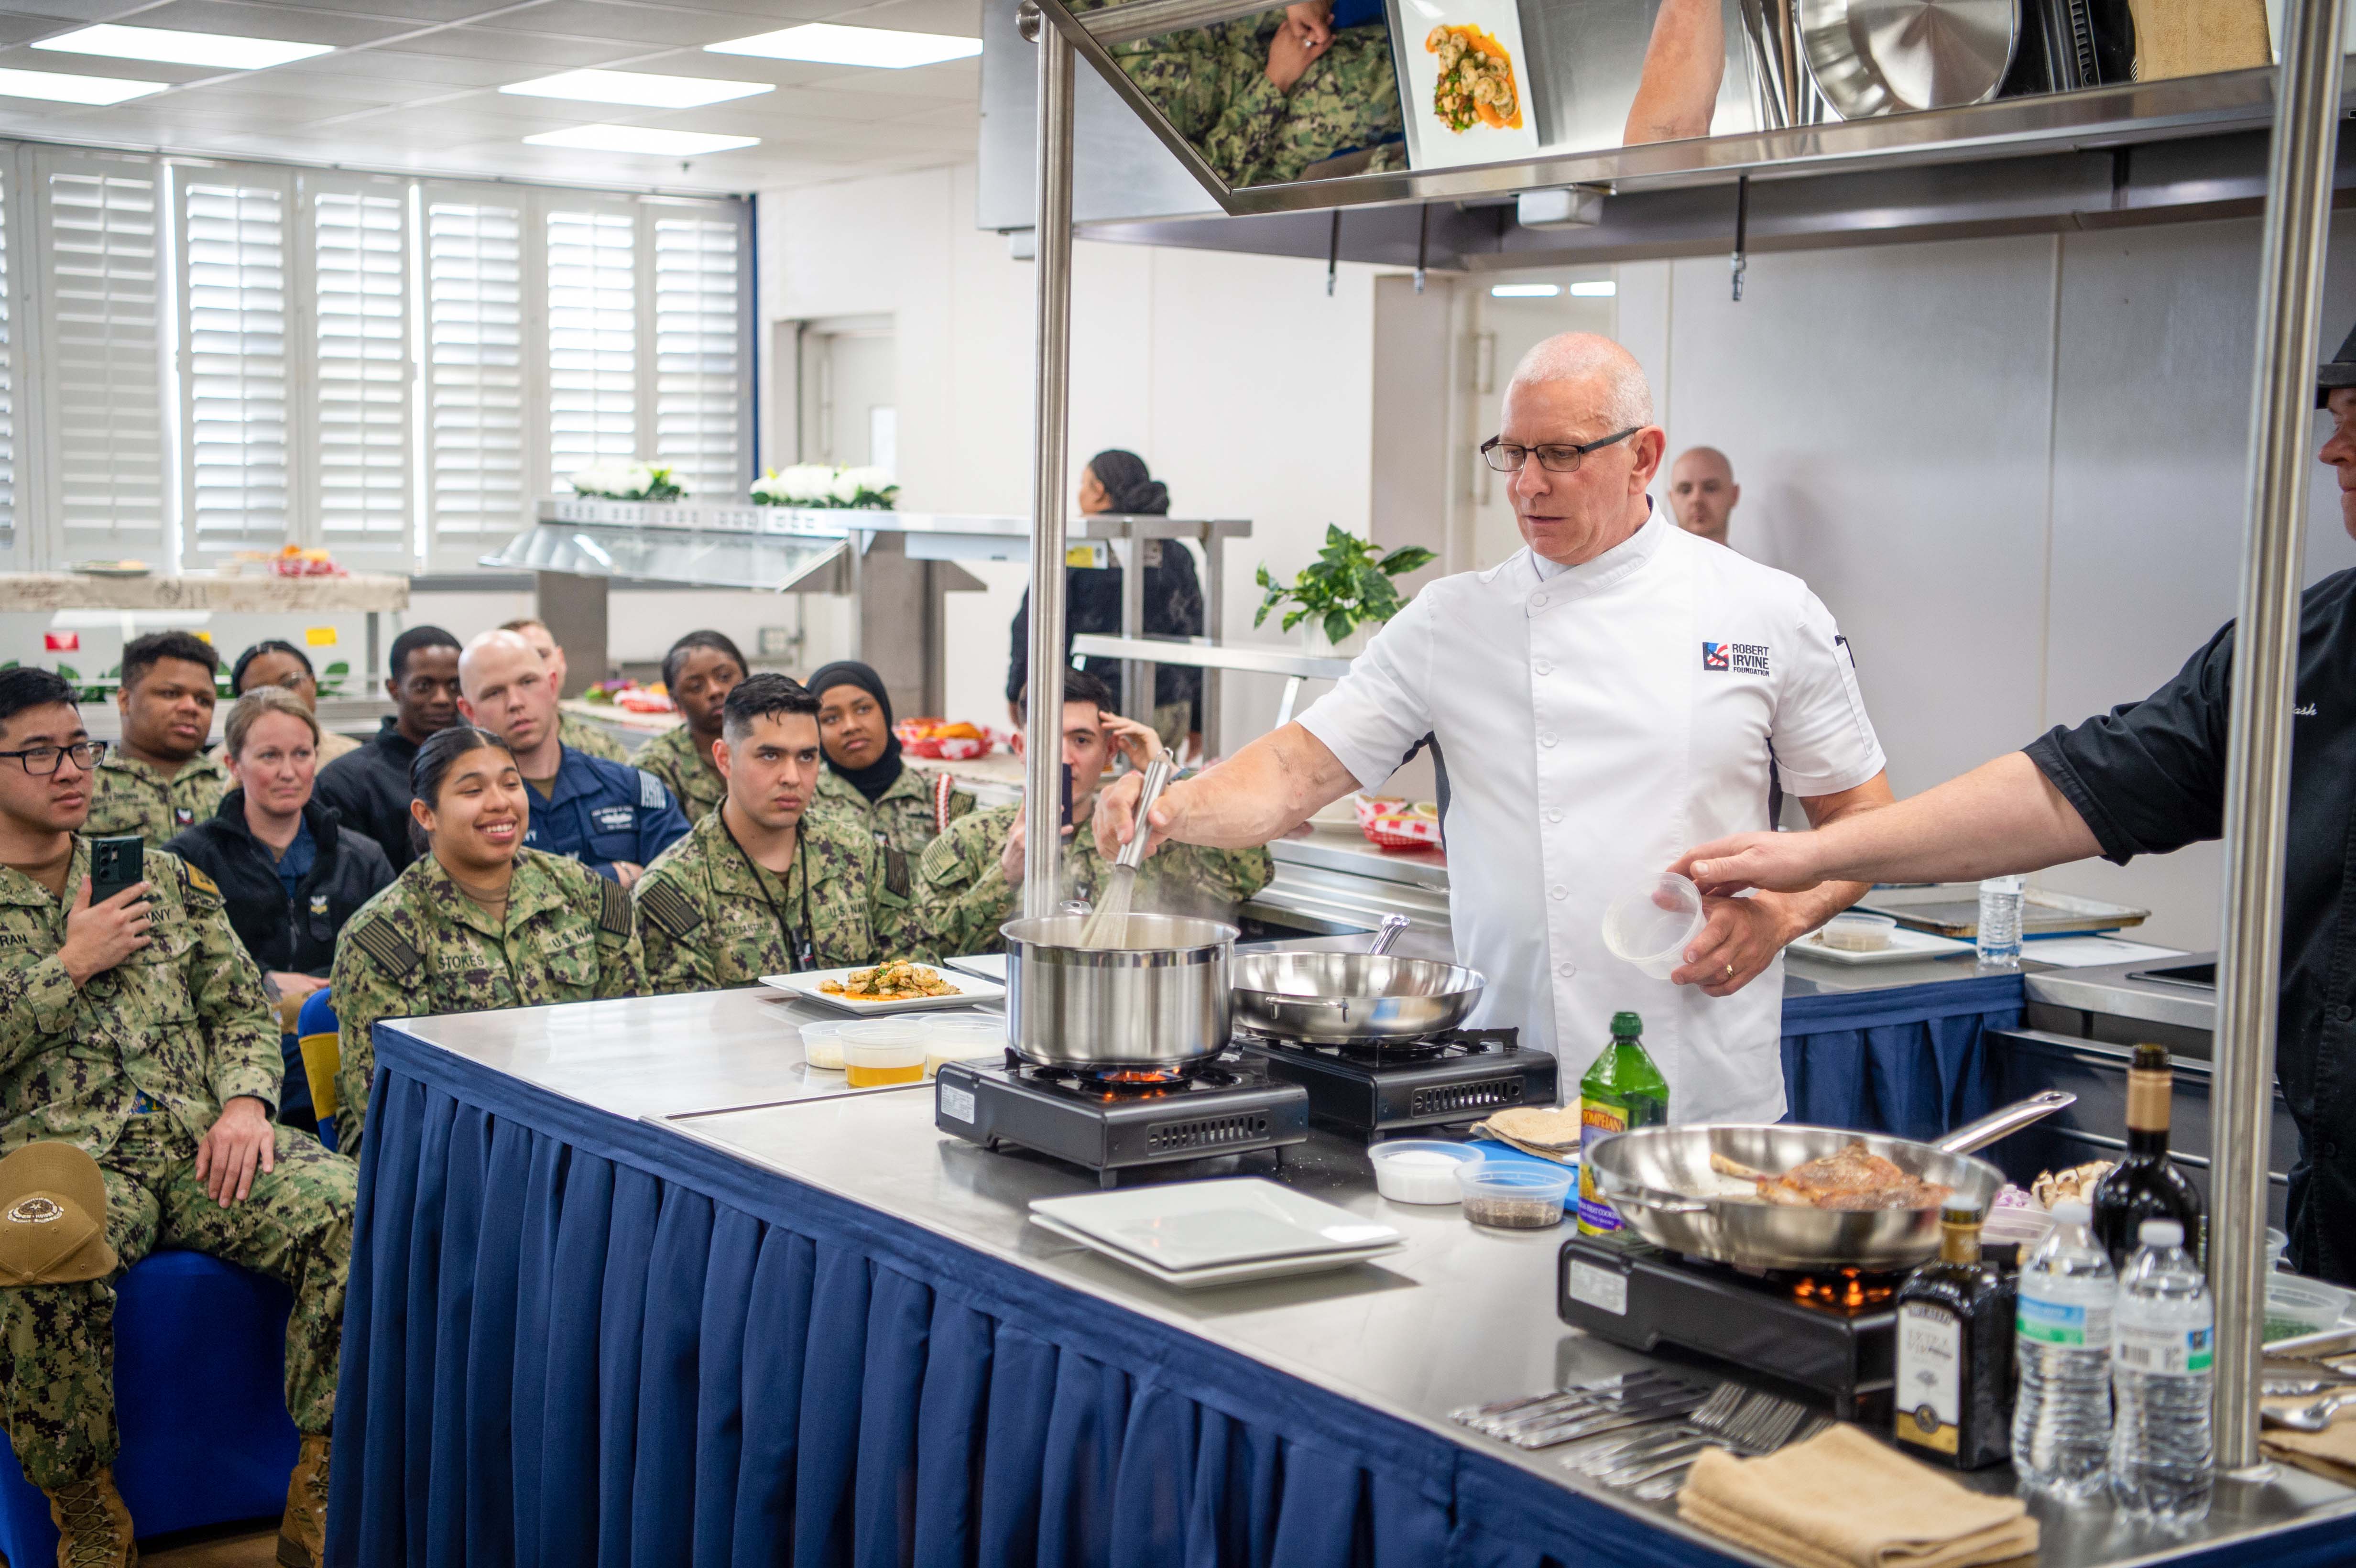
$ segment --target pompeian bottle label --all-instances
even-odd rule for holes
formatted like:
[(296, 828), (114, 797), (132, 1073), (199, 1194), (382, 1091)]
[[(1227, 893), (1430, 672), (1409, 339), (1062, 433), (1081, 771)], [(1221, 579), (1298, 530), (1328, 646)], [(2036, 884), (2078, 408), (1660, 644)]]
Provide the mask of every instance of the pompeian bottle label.
[(1581, 1152), (1578, 1209), (1578, 1232), (1582, 1234), (1596, 1235), (1616, 1232), (1623, 1229), (1623, 1221), (1598, 1189), (1592, 1162), (1588, 1157), (1596, 1143), (1603, 1137), (1628, 1130), (1628, 1118), (1624, 1108), (1590, 1097), (1581, 1099)]
[(1962, 1413), (1961, 1376), (1963, 1352), (1963, 1327), (1952, 1314), (1930, 1303), (1908, 1302), (1901, 1307), (1895, 1394), (1900, 1405), (1894, 1423), (1894, 1435), (1900, 1440), (1951, 1456), (1957, 1452)]

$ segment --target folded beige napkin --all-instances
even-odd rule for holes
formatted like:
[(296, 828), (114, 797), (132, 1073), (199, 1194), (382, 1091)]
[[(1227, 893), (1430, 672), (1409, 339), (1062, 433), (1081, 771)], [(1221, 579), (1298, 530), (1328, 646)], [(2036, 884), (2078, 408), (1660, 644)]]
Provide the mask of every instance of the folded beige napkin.
[(1893, 1451), (1852, 1424), (1837, 1424), (1817, 1437), (1762, 1459), (1743, 1460), (1718, 1448), (1705, 1451), (1677, 1499), (1681, 1516), (1712, 1533), (1804, 1568), (1973, 1568), (2032, 1554), (2038, 1548), (2038, 1526), (2019, 1499), (1973, 1492), (1948, 1477)]
[[(2344, 1407), (2335, 1413), (2332, 1424), (2320, 1433), (2311, 1434), (2276, 1428), (2264, 1428), (2260, 1436), (2262, 1453), (2348, 1486), (2356, 1486), (2356, 1408)], [(2269, 1408), (2288, 1409), (2309, 1403), (2316, 1396), (2309, 1395), (2265, 1401)]]

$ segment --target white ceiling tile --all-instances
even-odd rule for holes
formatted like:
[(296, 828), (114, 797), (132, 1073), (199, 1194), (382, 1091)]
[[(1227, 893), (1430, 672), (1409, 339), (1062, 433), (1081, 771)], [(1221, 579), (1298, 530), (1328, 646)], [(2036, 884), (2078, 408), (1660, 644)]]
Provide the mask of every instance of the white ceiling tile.
[(409, 83), (416, 87), (415, 96), (468, 88), (492, 88), (516, 79), (514, 64), (499, 60), (473, 59), (454, 55), (429, 55), (404, 48), (372, 48), (339, 52), (277, 69), (272, 76), (342, 80), (357, 78)]
[(633, 46), (623, 42), (532, 34), (469, 26), (444, 29), (402, 42), (400, 47), (408, 53), (450, 55), (506, 63), (519, 68), (516, 80), (548, 69), (609, 64), (629, 58)]
[(843, 24), (978, 37), (981, 35), (979, 0), (876, 0), (873, 4), (844, 5), (829, 14), (829, 19)]
[(166, 0), (165, 4), (140, 11), (125, 20), (128, 25), (191, 32), (227, 34), (341, 47), (368, 42), (410, 29), (415, 23), (303, 7), (239, 4), (232, 0)]
[(501, 16), (495, 24), (499, 29), (535, 34), (556, 34), (660, 46), (700, 46), (743, 35), (744, 18), (698, 11), (597, 0), (544, 0), (530, 8)]

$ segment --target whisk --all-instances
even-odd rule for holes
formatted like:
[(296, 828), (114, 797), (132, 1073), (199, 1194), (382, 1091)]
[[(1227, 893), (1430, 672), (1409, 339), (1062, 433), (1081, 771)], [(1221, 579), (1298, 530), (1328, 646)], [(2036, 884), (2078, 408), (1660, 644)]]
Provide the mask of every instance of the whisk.
[(1142, 787), (1135, 807), (1133, 837), (1116, 859), (1093, 911), (1082, 931), (1079, 946), (1091, 949), (1124, 947), (1138, 868), (1143, 859), (1151, 830), (1146, 815), (1168, 784), (1173, 768), (1167, 752), (1157, 753), (1143, 769)]

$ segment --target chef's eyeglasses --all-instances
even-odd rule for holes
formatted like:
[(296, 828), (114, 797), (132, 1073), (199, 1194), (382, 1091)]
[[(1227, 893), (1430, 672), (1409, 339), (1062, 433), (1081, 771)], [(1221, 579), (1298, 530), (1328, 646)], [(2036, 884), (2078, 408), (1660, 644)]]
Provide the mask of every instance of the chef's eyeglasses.
[(0, 758), (17, 759), (27, 773), (34, 776), (52, 776), (59, 771), (63, 758), (70, 754), (78, 771), (88, 771), (107, 753), (109, 742), (90, 741), (65, 747), (52, 745), (39, 746), (14, 752), (0, 752)]
[(1494, 470), (1507, 474), (1518, 472), (1534, 452), (1543, 468), (1549, 472), (1566, 474), (1576, 472), (1586, 454), (1626, 439), (1645, 427), (1632, 427), (1587, 443), (1548, 443), (1533, 447), (1505, 443), (1501, 436), (1490, 438), (1478, 448), (1485, 463)]

